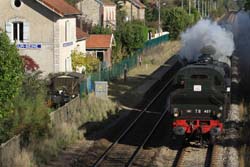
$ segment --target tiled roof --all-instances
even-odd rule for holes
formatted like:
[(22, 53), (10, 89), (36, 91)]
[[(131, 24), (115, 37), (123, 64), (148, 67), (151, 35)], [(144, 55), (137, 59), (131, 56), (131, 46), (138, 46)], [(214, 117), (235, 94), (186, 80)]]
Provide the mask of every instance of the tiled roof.
[(97, 34), (94, 34), (90, 35), (86, 42), (86, 47), (87, 49), (102, 48), (110, 48), (112, 43), (112, 35)]
[(140, 8), (145, 8), (146, 6), (139, 0), (132, 0), (132, 3), (136, 6)]
[(102, 3), (105, 5), (115, 6), (116, 4), (113, 2), (109, 0), (102, 0)]
[(79, 27), (76, 27), (76, 34), (77, 40), (79, 40), (86, 39), (88, 36), (88, 34), (80, 29)]
[(80, 14), (80, 11), (78, 10), (74, 7), (69, 4), (64, 0), (36, 0), (45, 6), (58, 14), (63, 15), (61, 16), (70, 15)]

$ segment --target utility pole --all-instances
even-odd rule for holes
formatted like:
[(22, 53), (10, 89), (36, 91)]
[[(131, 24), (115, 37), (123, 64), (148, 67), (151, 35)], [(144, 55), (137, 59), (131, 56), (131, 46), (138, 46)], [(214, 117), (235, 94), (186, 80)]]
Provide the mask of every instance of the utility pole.
[(129, 21), (132, 21), (132, 0), (130, 1), (131, 5), (131, 20)]
[(199, 14), (200, 12), (200, 0), (197, 0), (198, 5), (197, 6)]
[(203, 19), (204, 16), (204, 0), (201, 0), (201, 13)]
[(161, 15), (161, 9), (160, 0), (158, 0), (158, 26), (159, 36), (161, 32), (161, 17), (160, 19)]
[(185, 0), (181, 0), (181, 6), (183, 10), (184, 4), (184, 2), (183, 1)]
[(205, 0), (204, 5), (204, 10), (205, 14), (204, 15), (206, 18), (207, 14), (207, 9), (206, 0)]
[(188, 0), (189, 6), (189, 16), (191, 13), (191, 0)]

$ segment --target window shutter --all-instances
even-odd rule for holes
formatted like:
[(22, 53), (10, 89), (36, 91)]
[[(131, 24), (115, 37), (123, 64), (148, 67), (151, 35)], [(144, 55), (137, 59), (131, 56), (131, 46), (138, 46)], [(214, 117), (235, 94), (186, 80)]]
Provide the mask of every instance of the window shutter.
[(11, 42), (13, 42), (13, 24), (10, 22), (6, 22), (6, 32)]
[(24, 22), (23, 25), (24, 26), (23, 29), (23, 42), (29, 42), (30, 35), (30, 31), (29, 24), (28, 22)]

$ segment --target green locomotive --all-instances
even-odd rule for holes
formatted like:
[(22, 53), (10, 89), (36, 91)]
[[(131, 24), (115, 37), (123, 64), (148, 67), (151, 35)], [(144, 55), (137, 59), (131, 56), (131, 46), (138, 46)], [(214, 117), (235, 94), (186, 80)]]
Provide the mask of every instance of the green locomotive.
[(170, 95), (170, 110), (173, 117), (173, 131), (175, 135), (207, 135), (213, 138), (220, 135), (223, 130), (223, 123), (227, 115), (228, 104), (230, 103), (230, 85), (231, 81), (230, 76), (230, 66), (225, 63), (213, 60), (212, 56), (206, 55), (202, 55), (197, 62), (187, 65), (180, 69), (175, 76), (173, 81), (174, 91)]

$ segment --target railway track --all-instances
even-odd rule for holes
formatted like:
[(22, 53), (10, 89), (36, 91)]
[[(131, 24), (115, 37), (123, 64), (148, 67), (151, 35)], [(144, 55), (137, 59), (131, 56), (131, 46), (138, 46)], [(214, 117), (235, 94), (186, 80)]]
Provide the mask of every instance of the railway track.
[(175, 164), (172, 166), (181, 167), (193, 167), (191, 166), (200, 167), (215, 167), (223, 165), (221, 159), (222, 156), (218, 156), (223, 152), (221, 152), (223, 148), (219, 145), (215, 145), (217, 144), (213, 145), (209, 145), (206, 147), (201, 147), (194, 145), (185, 146), (180, 149), (178, 154), (177, 155)]
[[(160, 123), (167, 114), (167, 108), (162, 112), (155, 112), (149, 111), (152, 107), (166, 90), (167, 90), (172, 80), (169, 80), (161, 90), (154, 97), (139, 114), (130, 124), (123, 132), (105, 151), (94, 164), (93, 167), (102, 166), (128, 166), (126, 167), (132, 166), (138, 155), (143, 148), (149, 141), (157, 129)], [(132, 140), (134, 146), (121, 144), (125, 140)], [(147, 123), (146, 127), (141, 125)], [(134, 134), (129, 136), (129, 133)], [(139, 125), (137, 128), (137, 124)], [(113, 155), (112, 150), (114, 153)]]

